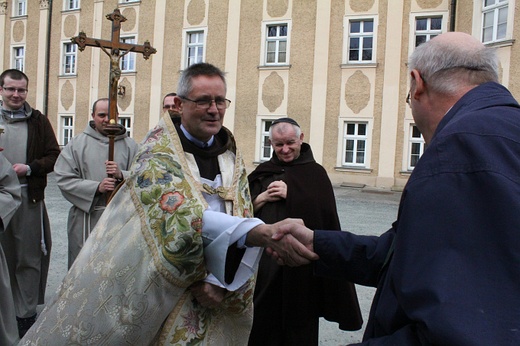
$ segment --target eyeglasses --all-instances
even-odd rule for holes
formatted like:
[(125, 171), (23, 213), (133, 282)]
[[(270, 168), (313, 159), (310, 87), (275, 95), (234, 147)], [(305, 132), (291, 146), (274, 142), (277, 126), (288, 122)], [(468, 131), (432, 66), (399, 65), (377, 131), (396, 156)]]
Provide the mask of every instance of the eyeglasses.
[(226, 109), (230, 106), (231, 102), (230, 100), (221, 98), (213, 99), (204, 99), (192, 100), (188, 98), (183, 96), (178, 96), (182, 99), (192, 102), (196, 104), (197, 108), (206, 110), (210, 108), (213, 102), (215, 102), (216, 108), (220, 110), (225, 109)]
[(165, 105), (164, 104), (163, 109), (174, 109), (177, 107), (174, 105)]
[(2, 86), (2, 89), (6, 91), (7, 93), (14, 94), (16, 91), (19, 95), (23, 95), (27, 93), (28, 89), (20, 88), (8, 87)]

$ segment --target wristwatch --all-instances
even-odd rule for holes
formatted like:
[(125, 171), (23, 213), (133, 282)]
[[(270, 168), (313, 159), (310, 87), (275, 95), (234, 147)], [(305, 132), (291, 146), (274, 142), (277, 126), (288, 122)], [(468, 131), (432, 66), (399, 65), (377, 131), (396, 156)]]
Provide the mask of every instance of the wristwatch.
[(27, 169), (26, 176), (30, 176), (32, 172), (32, 171), (29, 165), (26, 165)]

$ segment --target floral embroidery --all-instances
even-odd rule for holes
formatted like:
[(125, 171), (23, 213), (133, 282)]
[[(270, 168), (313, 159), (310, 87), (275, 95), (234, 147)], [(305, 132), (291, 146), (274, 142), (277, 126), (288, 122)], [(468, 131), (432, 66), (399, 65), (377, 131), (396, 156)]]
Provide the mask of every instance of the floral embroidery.
[(184, 280), (187, 284), (203, 278), (205, 274), (202, 240), (199, 232), (191, 226), (193, 220), (202, 220), (203, 206), (193, 195), (192, 187), (187, 180), (180, 164), (178, 155), (174, 152), (170, 137), (164, 134), (164, 128), (160, 127), (151, 131), (139, 150), (133, 172), (134, 184), (135, 191), (141, 202), (149, 228), (145, 231), (151, 234), (157, 253), (161, 255), (161, 261), (165, 261), (176, 268), (180, 279)]
[[(142, 144), (134, 171), (134, 189), (140, 199), (148, 225), (147, 232), (151, 233), (155, 245), (161, 257), (178, 270), (177, 277), (188, 283), (200, 280), (206, 276), (201, 233), (202, 229), (202, 217), (205, 205), (200, 199), (201, 195), (194, 192), (194, 185), (190, 177), (186, 176), (180, 164), (179, 154), (174, 151), (176, 144), (172, 138), (176, 138), (176, 133), (166, 134), (168, 130), (165, 126), (161, 131), (154, 128)], [(188, 300), (174, 318), (173, 328), (166, 332), (167, 342), (172, 345), (198, 345), (205, 340), (213, 315), (219, 313), (201, 306), (194, 300)], [(248, 188), (247, 175), (241, 156), (238, 152), (233, 161), (236, 169), (232, 184), (229, 188), (234, 189), (233, 214), (246, 217), (252, 217), (252, 204)], [(229, 292), (219, 310), (224, 310), (233, 315), (242, 317), (246, 320), (252, 305), (255, 279), (251, 278), (244, 286), (234, 292)]]
[(169, 192), (167, 193), (162, 195), (160, 203), (161, 205), (161, 209), (162, 209), (170, 213), (173, 213), (182, 203), (184, 199), (184, 195), (183, 197), (179, 192)]
[(194, 231), (198, 233), (201, 233), (202, 231), (202, 219), (197, 219), (192, 221), (191, 226)]

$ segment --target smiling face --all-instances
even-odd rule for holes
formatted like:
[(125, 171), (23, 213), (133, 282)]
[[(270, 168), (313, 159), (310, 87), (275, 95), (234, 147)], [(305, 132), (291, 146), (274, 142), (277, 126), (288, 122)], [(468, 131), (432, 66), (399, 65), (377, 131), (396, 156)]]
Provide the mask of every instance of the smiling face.
[[(181, 112), (181, 122), (184, 127), (191, 135), (200, 140), (206, 142), (220, 131), (223, 122), (226, 109), (217, 109), (215, 102), (211, 102), (211, 106), (206, 109), (201, 108), (194, 102), (177, 97), (176, 100)], [(226, 88), (223, 80), (218, 76), (210, 76), (200, 75), (192, 78), (191, 83), (191, 92), (184, 96), (194, 101), (206, 100), (225, 99), (226, 93)]]
[[(23, 79), (24, 78), (17, 80), (7, 76), (4, 79), (3, 85), (0, 85), (0, 94), (2, 98), (3, 104), (4, 109), (13, 111), (22, 108), (25, 102), (27, 96), (27, 92), (18, 92), (22, 90), (27, 90), (27, 80)], [(5, 89), (17, 89), (13, 92), (10, 92)]]
[(295, 129), (294, 125), (286, 123), (280, 123), (275, 125), (272, 130), (271, 143), (273, 149), (278, 159), (283, 162), (289, 163), (295, 160), (300, 156), (301, 148), (303, 142), (304, 134), (302, 133), (298, 136)]

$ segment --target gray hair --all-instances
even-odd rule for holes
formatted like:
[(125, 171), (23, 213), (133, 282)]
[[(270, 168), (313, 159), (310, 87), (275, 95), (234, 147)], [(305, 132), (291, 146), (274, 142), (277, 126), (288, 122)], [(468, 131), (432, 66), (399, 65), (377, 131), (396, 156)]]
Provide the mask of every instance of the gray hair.
[(178, 82), (177, 93), (178, 97), (186, 97), (191, 93), (192, 89), (192, 79), (199, 76), (217, 76), (221, 78), (227, 91), (227, 87), (225, 77), (225, 73), (217, 67), (211, 64), (207, 63), (197, 63), (190, 66), (182, 72), (181, 76)]
[(280, 122), (270, 126), (269, 131), (269, 139), (272, 140), (273, 129), (277, 128), (277, 132), (285, 132), (287, 126), (291, 126), (294, 130), (297, 138), (298, 137), (299, 138), (301, 134), (301, 128), (298, 126), (290, 123), (284, 122)]
[(418, 46), (410, 57), (408, 67), (410, 71), (414, 69), (418, 70), (425, 83), (434, 91), (444, 94), (455, 94), (462, 86), (473, 85), (479, 85), (488, 82), (498, 82), (498, 58), (494, 49), (486, 47), (469, 49), (463, 44), (459, 45), (433, 39)]

